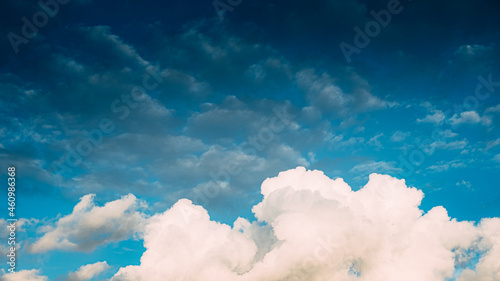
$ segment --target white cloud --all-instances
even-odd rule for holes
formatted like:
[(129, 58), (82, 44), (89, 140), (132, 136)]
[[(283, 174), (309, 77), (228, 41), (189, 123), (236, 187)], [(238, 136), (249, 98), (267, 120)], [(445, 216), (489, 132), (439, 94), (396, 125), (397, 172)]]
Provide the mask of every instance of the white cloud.
[(77, 271), (69, 273), (67, 280), (68, 281), (82, 281), (89, 280), (97, 276), (106, 270), (110, 268), (106, 261), (102, 261), (104, 262), (99, 262), (92, 264), (85, 265), (80, 267)]
[(454, 125), (458, 124), (467, 123), (473, 124), (478, 123), (482, 120), (481, 119), (478, 113), (474, 111), (468, 111), (460, 113), (459, 118), (457, 114), (454, 114), (450, 119), (451, 124)]
[(375, 172), (378, 173), (397, 173), (402, 172), (400, 168), (395, 167), (395, 162), (375, 161), (370, 161), (370, 162), (359, 164), (353, 167), (350, 171), (350, 172), (357, 173), (361, 173), (366, 174)]
[(495, 113), (499, 113), (500, 111), (500, 104), (497, 105), (492, 107), (487, 108), (484, 112), (484, 114), (492, 112)]
[(382, 148), (382, 144), (381, 143), (378, 139), (384, 135), (383, 133), (380, 133), (376, 135), (369, 139), (370, 140), (366, 143), (373, 146), (374, 146), (378, 148)]
[(396, 142), (401, 142), (405, 140), (410, 134), (409, 132), (396, 131), (391, 137), (391, 141)]
[(388, 176), (372, 174), (367, 185), (355, 192), (341, 179), (332, 180), (319, 171), (307, 171), (302, 167), (283, 172), (276, 177), (266, 179), (260, 188), (264, 198), (252, 209), (258, 221), (252, 223), (240, 217), (235, 221), (233, 227), (210, 220), (207, 211), (185, 199), (180, 200), (170, 209), (153, 217), (145, 229), (144, 240), (145, 251), (140, 265), (121, 268), (111, 280), (132, 280), (136, 281), (177, 280), (291, 281), (300, 280), (324, 281), (328, 280), (393, 281), (404, 279), (410, 281), (442, 281), (450, 279), (457, 273), (456, 268), (474, 263), (464, 253), (470, 250), (482, 255), (474, 271), (464, 271), (461, 281), (478, 280), (498, 280), (499, 264), (500, 235), (498, 219), (483, 220), (479, 228), (470, 222), (461, 222), (450, 218), (443, 207), (436, 207), (424, 214), (419, 207), (424, 194), (419, 190), (406, 186), (404, 181)]
[(494, 156), (493, 160), (500, 163), (500, 154), (496, 154), (498, 155)]
[(458, 134), (455, 133), (448, 129), (445, 130), (440, 132), (439, 135), (443, 137), (444, 138), (453, 138), (457, 136)]
[(468, 143), (466, 139), (463, 140), (450, 142), (448, 143), (440, 141), (436, 142), (433, 143), (432, 146), (439, 149), (463, 149), (467, 144)]
[(449, 150), (454, 150), (463, 149), (467, 146), (468, 142), (466, 138), (462, 140), (453, 141), (449, 142), (443, 141), (442, 140), (436, 141), (424, 147), (423, 146), (424, 153), (425, 152), (430, 155), (432, 155), (436, 149)]
[(429, 166), (427, 169), (428, 169), (435, 172), (440, 172), (447, 171), (450, 167), (455, 168), (463, 168), (467, 166), (463, 163), (457, 160), (447, 162), (441, 161), (438, 163), (434, 165)]
[(5, 274), (5, 271), (3, 269), (1, 270), (2, 276), (0, 276), (0, 281), (48, 281), (48, 277), (39, 275), (39, 270), (34, 269), (32, 270), (21, 270), (16, 272), (10, 273)]
[(319, 120), (321, 117), (321, 112), (317, 107), (311, 106), (306, 106), (308, 107), (303, 107), (301, 110), (301, 115), (305, 117), (306, 119), (311, 120)]
[(489, 150), (490, 149), (499, 145), (500, 143), (500, 138), (499, 138), (495, 140), (492, 140), (486, 143), (485, 151)]
[(491, 124), (491, 120), (490, 118), (485, 116), (481, 117), (476, 111), (468, 111), (458, 114), (454, 114), (449, 120), (449, 121), (451, 125), (467, 124), (474, 124), (481, 123), (486, 126), (490, 125)]
[(455, 51), (454, 55), (463, 56), (473, 56), (489, 54), (494, 50), (493, 46), (475, 45), (462, 45)]
[(61, 250), (80, 251), (90, 251), (99, 245), (121, 240), (126, 239), (136, 234), (142, 230), (145, 222), (145, 218), (143, 214), (137, 211), (142, 203), (135, 196), (131, 194), (124, 196), (120, 199), (106, 203), (103, 207), (95, 206), (94, 201), (95, 194), (90, 194), (82, 197), (80, 201), (74, 208), (72, 213), (61, 218), (55, 223), (55, 227), (49, 226), (45, 227), (46, 233), (28, 248), (34, 253), (40, 253), (57, 249)]
[(480, 224), (479, 229), (480, 235), (483, 239), (480, 242), (478, 246), (479, 249), (486, 252), (475, 266), (475, 270), (469, 269), (465, 269), (460, 277), (457, 281), (493, 281), (500, 280), (500, 218), (490, 218), (488, 219), (483, 219)]
[(457, 186), (464, 186), (468, 189), (471, 189), (472, 188), (472, 184), (468, 181), (462, 180), (461, 182), (457, 182), (456, 185)]
[(308, 155), (307, 153), (310, 162), (312, 163), (316, 162), (316, 154), (313, 152), (308, 152)]
[(423, 102), (420, 104), (418, 105), (421, 106), (427, 109), (428, 110), (433, 110), (435, 109), (435, 105), (434, 107), (430, 102), (426, 101), (427, 102)]
[(334, 136), (333, 134), (329, 133), (327, 133), (325, 139), (328, 142), (332, 143), (335, 149), (343, 149), (357, 144), (361, 144), (365, 141), (363, 137), (351, 137), (347, 139), (344, 140), (344, 135), (338, 135)]
[(432, 115), (430, 114), (426, 115), (426, 117), (422, 119), (417, 119), (417, 122), (420, 123), (432, 123), (436, 125), (439, 125), (444, 121), (445, 117), (444, 113), (440, 110), (433, 110), (433, 114)]

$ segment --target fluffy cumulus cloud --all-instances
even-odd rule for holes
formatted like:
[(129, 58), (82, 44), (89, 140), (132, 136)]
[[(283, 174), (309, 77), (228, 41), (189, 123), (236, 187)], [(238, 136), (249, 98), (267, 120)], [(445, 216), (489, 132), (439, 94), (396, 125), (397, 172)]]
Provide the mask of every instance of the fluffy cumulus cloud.
[[(499, 280), (500, 264), (500, 219), (484, 219), (477, 227), (471, 222), (461, 222), (450, 218), (443, 207), (436, 207), (424, 213), (419, 207), (424, 194), (419, 190), (405, 185), (405, 181), (384, 175), (372, 174), (367, 185), (355, 192), (341, 178), (332, 180), (319, 171), (307, 171), (303, 166), (280, 173), (277, 177), (266, 179), (261, 187), (262, 201), (252, 208), (257, 219), (254, 223), (239, 217), (232, 226), (212, 221), (207, 211), (186, 199), (179, 200), (173, 207), (163, 213), (153, 216), (145, 229), (144, 240), (145, 250), (140, 265), (121, 268), (111, 280), (123, 280), (240, 280), (244, 281), (269, 280), (368, 280), (373, 281), (412, 280), (441, 281), (459, 277), (459, 281), (480, 280)], [(477, 253), (480, 258), (477, 262), (472, 253)]]
[(480, 234), (483, 239), (480, 241), (479, 247), (481, 250), (486, 252), (486, 254), (482, 256), (476, 266), (475, 270), (465, 269), (462, 275), (457, 281), (474, 281), (478, 280), (493, 281), (500, 280), (500, 218), (491, 218), (489, 219), (484, 219), (481, 223), (479, 227)]
[(138, 211), (143, 203), (131, 194), (124, 196), (120, 199), (106, 203), (103, 207), (95, 206), (94, 200), (95, 194), (90, 194), (82, 197), (79, 202), (74, 208), (72, 213), (59, 219), (54, 226), (46, 226), (44, 235), (29, 247), (29, 250), (34, 253), (39, 253), (57, 249), (59, 250), (82, 251), (90, 251), (99, 245), (130, 238), (141, 230), (146, 220), (145, 215)]
[(104, 262), (99, 262), (92, 264), (85, 265), (80, 267), (77, 271), (69, 273), (67, 280), (68, 281), (80, 281), (89, 280), (97, 276), (104, 271), (110, 268), (106, 261), (102, 261)]
[(481, 123), (484, 125), (489, 125), (491, 124), (491, 120), (487, 117), (482, 117), (475, 111), (466, 111), (459, 114), (455, 114), (450, 118), (450, 122), (452, 125), (469, 124), (474, 124)]
[(417, 122), (420, 123), (432, 123), (436, 125), (438, 125), (442, 123), (445, 119), (445, 116), (443, 112), (439, 110), (435, 110), (434, 109), (433, 114), (429, 114), (424, 117), (423, 119), (417, 119)]
[(48, 277), (40, 275), (39, 274), (39, 270), (34, 269), (32, 270), (21, 270), (16, 272), (10, 273), (5, 274), (5, 272), (2, 268), (2, 276), (0, 276), (0, 281), (48, 281)]

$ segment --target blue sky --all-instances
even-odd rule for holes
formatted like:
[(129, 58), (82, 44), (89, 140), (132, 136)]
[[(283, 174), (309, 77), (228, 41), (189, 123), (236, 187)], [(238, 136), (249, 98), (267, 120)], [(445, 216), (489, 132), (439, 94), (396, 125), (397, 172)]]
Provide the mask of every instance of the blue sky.
[[(142, 233), (133, 227), (124, 227), (119, 235), (104, 225), (95, 236), (84, 231), (65, 236), (64, 232), (82, 224), (63, 225), (61, 218), (76, 214), (76, 205), (88, 200), (87, 210), (113, 201), (123, 205), (126, 216), (112, 227), (135, 224), (168, 209), (180, 199), (187, 198), (206, 209), (213, 220), (231, 225), (239, 216), (254, 222), (252, 207), (262, 200), (261, 185), (267, 177), (276, 177), (279, 172), (303, 166), (310, 170), (320, 170), (331, 179), (341, 178), (356, 191), (366, 184), (371, 173), (389, 174), (426, 193), (421, 208), (425, 213), (435, 206), (443, 206), (452, 219), (475, 222), (500, 215), (500, 190), (498, 186), (500, 166), (500, 20), (496, 1), (372, 1), (234, 1), (230, 10), (218, 13), (211, 1), (109, 1), (73, 0), (52, 9), (33, 37), (23, 18), (33, 24), (33, 16), (45, 10), (34, 1), (3, 1), (0, 5), (2, 38), (0, 45), (0, 160), (5, 182), (9, 165), (17, 167), (17, 217), (23, 221), (19, 232), (18, 270), (36, 269), (50, 280), (72, 280), (80, 266), (105, 261), (94, 280), (110, 278), (122, 267), (139, 264), (144, 250)], [(388, 10), (389, 2), (396, 7), (385, 25), (370, 31), (376, 13)], [(44, 236), (56, 228), (64, 234), (51, 246), (37, 247)], [(344, 43), (358, 50), (346, 57), (340, 46)], [(365, 45), (356, 44), (362, 36), (370, 40)], [(4, 188), (2, 198), (8, 197)]]

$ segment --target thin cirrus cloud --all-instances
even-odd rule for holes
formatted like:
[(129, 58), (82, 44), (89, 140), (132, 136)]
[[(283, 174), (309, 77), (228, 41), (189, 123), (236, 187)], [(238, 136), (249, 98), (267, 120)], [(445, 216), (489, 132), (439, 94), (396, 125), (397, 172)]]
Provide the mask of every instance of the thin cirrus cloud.
[(397, 167), (395, 162), (375, 161), (372, 161), (361, 164), (359, 164), (353, 167), (349, 172), (366, 174), (373, 173), (400, 173), (401, 169)]
[[(302, 167), (280, 173), (277, 177), (266, 179), (260, 188), (264, 199), (252, 209), (258, 221), (253, 223), (239, 217), (232, 226), (210, 220), (209, 214), (203, 207), (194, 205), (188, 199), (180, 199), (171, 209), (152, 217), (145, 229), (144, 240), (145, 251), (141, 259), (141, 264), (121, 268), (111, 280), (249, 280), (361, 280), (382, 281), (401, 280), (402, 276), (407, 280), (443, 281), (458, 275), (458, 281), (487, 280), (499, 280), (500, 264), (497, 258), (500, 250), (500, 218), (483, 219), (479, 224), (450, 218), (443, 207), (438, 206), (425, 213), (419, 208), (424, 192), (406, 185), (404, 181), (386, 175), (372, 174), (368, 183), (361, 190), (353, 191), (341, 178), (332, 180), (318, 170), (308, 171)], [(473, 257), (476, 253), (480, 257), (477, 262)]]

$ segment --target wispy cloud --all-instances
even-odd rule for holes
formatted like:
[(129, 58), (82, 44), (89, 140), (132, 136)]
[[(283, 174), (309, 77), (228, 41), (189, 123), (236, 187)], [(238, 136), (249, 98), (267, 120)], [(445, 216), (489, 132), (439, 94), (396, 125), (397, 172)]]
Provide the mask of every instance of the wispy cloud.
[(391, 141), (396, 142), (401, 142), (405, 140), (410, 134), (409, 132), (396, 131), (391, 137)]
[(352, 168), (351, 168), (350, 172), (355, 173), (367, 174), (372, 173), (383, 173), (392, 174), (397, 173), (401, 171), (401, 169), (397, 167), (396, 166), (394, 162), (376, 161), (368, 161), (370, 162), (358, 164)]

